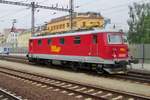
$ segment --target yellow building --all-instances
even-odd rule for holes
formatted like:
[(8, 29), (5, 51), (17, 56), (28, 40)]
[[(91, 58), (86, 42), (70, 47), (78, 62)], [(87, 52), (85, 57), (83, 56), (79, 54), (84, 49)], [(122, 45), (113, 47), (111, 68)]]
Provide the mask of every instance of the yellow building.
[(31, 32), (25, 32), (23, 33), (18, 36), (18, 40), (17, 41), (18, 47), (23, 48), (28, 48), (29, 39), (31, 36)]
[[(104, 18), (99, 14), (101, 13), (86, 12), (88, 13), (75, 13), (73, 16), (73, 30), (83, 29), (87, 29), (93, 27), (98, 27), (102, 28), (104, 24)], [(44, 32), (48, 33), (52, 33), (61, 32), (69, 31), (70, 29), (70, 17), (68, 16), (63, 16), (55, 19), (53, 19), (47, 24), (47, 28), (45, 29), (48, 29)]]
[(0, 44), (4, 43), (5, 41), (6, 43), (6, 36), (2, 34), (0, 34)]

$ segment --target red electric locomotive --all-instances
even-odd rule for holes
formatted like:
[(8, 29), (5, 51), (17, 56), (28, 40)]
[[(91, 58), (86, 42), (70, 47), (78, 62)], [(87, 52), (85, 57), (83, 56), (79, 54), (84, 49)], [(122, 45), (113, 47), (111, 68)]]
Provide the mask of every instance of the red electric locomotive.
[(30, 62), (43, 62), (51, 64), (52, 63), (59, 62), (59, 64), (71, 66), (75, 71), (79, 68), (94, 69), (99, 73), (105, 73), (103, 72), (112, 73), (125, 73), (127, 70), (127, 64), (129, 64), (128, 46), (124, 34), (121, 32), (113, 31), (109, 31), (96, 29), (94, 30), (89, 30), (79, 31), (68, 33), (59, 34), (43, 36), (39, 36), (31, 37), (29, 41), (29, 49), (28, 58)]

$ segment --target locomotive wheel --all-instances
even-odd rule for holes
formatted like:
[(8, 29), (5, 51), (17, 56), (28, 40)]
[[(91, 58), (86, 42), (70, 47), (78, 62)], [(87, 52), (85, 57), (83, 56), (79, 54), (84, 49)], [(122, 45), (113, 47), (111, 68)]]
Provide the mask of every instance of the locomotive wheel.
[(98, 65), (96, 68), (96, 72), (99, 74), (104, 74), (105, 72), (103, 69), (102, 65)]
[(72, 63), (74, 62), (70, 63), (70, 66), (73, 71), (78, 71), (79, 70), (78, 65), (77, 63)]
[(52, 65), (52, 61), (48, 60), (44, 63), (48, 66), (51, 65)]
[(28, 61), (31, 63), (35, 62), (34, 61), (34, 59), (30, 58), (28, 58)]
[(105, 73), (104, 70), (102, 70), (96, 69), (97, 74), (104, 74)]
[(128, 72), (127, 66), (124, 66), (123, 69), (125, 76), (126, 74), (127, 76)]

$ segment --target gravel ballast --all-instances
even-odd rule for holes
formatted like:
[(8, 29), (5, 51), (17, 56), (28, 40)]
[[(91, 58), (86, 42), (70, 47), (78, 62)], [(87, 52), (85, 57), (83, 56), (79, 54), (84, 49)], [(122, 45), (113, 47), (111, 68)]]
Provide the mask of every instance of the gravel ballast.
[(87, 83), (92, 85), (96, 85), (96, 86), (108, 88), (117, 90), (129, 92), (142, 95), (145, 96), (150, 96), (150, 86), (142, 84), (136, 83), (138, 84), (129, 82), (128, 81), (118, 80), (106, 78), (95, 76), (89, 75), (85, 73), (79, 73), (66, 71), (57, 69), (45, 68), (45, 67), (43, 68), (38, 66), (38, 67), (34, 65), (30, 65), (24, 64), (13, 62), (4, 61), (0, 60), (0, 66), (1, 66), (14, 69), (18, 69), (24, 71), (35, 73), (39, 73), (40, 74), (49, 76), (54, 77), (59, 77), (65, 79), (71, 80), (78, 81), (82, 83)]
[(14, 92), (17, 96), (21, 96), (23, 98), (21, 99), (34, 100), (80, 100), (82, 99), (78, 99), (72, 96), (68, 96), (66, 92), (66, 94), (61, 93), (61, 91), (55, 91), (54, 92), (55, 88), (51, 89), (47, 89), (49, 88), (47, 87), (36, 86), (34, 83), (34, 85), (30, 83), (24, 82), (22, 80), (8, 76), (4, 74), (0, 73), (0, 87), (4, 88), (2, 89), (7, 89), (7, 91), (11, 91), (14, 95)]

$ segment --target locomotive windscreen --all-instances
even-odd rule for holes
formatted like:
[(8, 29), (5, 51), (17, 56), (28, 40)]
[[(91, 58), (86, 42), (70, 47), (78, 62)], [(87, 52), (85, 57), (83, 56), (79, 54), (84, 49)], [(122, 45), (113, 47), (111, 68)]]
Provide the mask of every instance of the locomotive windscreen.
[(122, 44), (123, 40), (122, 42), (122, 38), (120, 34), (108, 34), (107, 39), (108, 39), (108, 43), (111, 44)]

